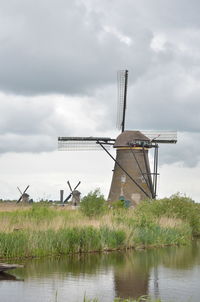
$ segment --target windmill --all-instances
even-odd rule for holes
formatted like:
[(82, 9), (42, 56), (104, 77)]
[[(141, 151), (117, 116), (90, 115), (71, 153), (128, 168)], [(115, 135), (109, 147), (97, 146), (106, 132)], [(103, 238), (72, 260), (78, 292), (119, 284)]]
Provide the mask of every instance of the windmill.
[(80, 180), (74, 188), (73, 190), (69, 181), (67, 181), (67, 183), (71, 192), (66, 198), (65, 197), (64, 203), (67, 203), (70, 198), (72, 197), (72, 204), (77, 205), (80, 201), (80, 193), (77, 189), (78, 187), (81, 183), (81, 182)]
[(16, 203), (19, 203), (20, 201), (27, 202), (29, 201), (29, 196), (26, 192), (30, 186), (28, 185), (23, 192), (21, 191), (19, 187), (17, 187), (17, 188), (21, 195), (19, 199), (18, 199)]
[[(151, 131), (125, 130), (125, 121), (127, 100), (128, 70), (122, 70), (118, 72), (118, 103), (117, 126), (121, 130), (121, 134), (115, 139), (107, 137), (58, 137), (58, 149), (61, 151), (79, 150), (77, 151), (90, 150), (99, 150), (103, 149), (112, 159), (115, 162), (110, 190), (108, 198), (108, 201), (112, 202), (121, 199), (128, 201), (134, 206), (144, 199), (155, 199), (157, 195), (158, 158), (158, 148), (159, 144), (173, 144), (177, 142), (177, 135), (176, 131)], [(149, 150), (153, 150), (153, 172), (151, 172), (148, 155)], [(113, 157), (109, 150), (112, 147), (116, 149), (116, 158)]]

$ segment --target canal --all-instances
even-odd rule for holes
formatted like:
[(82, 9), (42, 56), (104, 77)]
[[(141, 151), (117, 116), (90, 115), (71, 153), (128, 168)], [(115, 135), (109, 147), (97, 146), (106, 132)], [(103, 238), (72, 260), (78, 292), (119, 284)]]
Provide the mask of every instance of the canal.
[(125, 252), (125, 251), (102, 254), (86, 254), (70, 256), (52, 257), (37, 259), (33, 259), (24, 261), (25, 267), (11, 271), (12, 275), (6, 274), (0, 276), (0, 290), (1, 296), (0, 301), (7, 302), (69, 302), (82, 302), (85, 294), (89, 298), (97, 298), (103, 302), (111, 302), (115, 297), (128, 298), (136, 298), (142, 295), (148, 295), (153, 298), (160, 298), (164, 301), (189, 302), (200, 302), (200, 241), (196, 240), (191, 246), (160, 248)]

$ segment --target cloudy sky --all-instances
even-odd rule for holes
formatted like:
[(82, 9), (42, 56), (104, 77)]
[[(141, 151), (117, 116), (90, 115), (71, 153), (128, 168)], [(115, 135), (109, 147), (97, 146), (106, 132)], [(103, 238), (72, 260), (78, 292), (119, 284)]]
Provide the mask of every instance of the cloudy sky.
[(117, 93), (116, 78), (117, 70), (129, 69), (128, 103), (126, 129), (167, 130), (178, 130), (178, 143), (174, 145), (165, 145), (160, 148), (159, 159), (159, 175), (158, 189), (159, 197), (168, 196), (176, 192), (180, 192), (200, 201), (200, 187), (199, 183), (200, 169), (200, 56), (200, 0), (194, 0), (81, 0), (42, 0), (38, 1), (28, 0), (0, 0), (0, 162), (0, 198), (18, 198), (17, 185), (23, 190), (29, 183), (30, 187), (29, 193), (33, 199), (47, 198), (54, 199), (59, 198), (59, 189), (65, 189), (68, 194), (66, 181), (70, 180), (73, 186), (81, 179), (80, 191), (84, 194), (98, 186), (107, 196), (111, 180), (113, 162), (102, 152), (57, 152), (57, 136), (107, 136), (115, 138), (118, 133), (116, 129)]

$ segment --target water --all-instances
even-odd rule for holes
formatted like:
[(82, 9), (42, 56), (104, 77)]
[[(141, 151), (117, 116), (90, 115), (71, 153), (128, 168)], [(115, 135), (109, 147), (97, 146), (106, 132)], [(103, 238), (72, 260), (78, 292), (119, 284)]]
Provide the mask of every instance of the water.
[(111, 302), (116, 297), (129, 298), (127, 297), (136, 298), (142, 295), (149, 295), (153, 298), (160, 298), (164, 301), (187, 302), (200, 302), (200, 241), (195, 241), (191, 246), (183, 247), (171, 247), (160, 249), (153, 249), (136, 251), (120, 252), (114, 252), (106, 254), (95, 254), (57, 257), (29, 260), (25, 261), (25, 268), (16, 269), (12, 271), (12, 276), (8, 275), (1, 276), (0, 281), (0, 301), (7, 302), (65, 302), (82, 302), (85, 294), (89, 298), (98, 298), (103, 302)]

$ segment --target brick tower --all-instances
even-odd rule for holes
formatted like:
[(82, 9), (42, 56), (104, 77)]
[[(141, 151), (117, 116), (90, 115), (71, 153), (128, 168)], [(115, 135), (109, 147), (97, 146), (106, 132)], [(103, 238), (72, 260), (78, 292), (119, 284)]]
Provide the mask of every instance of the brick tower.
[[(152, 198), (153, 198), (151, 189), (153, 185), (152, 182), (149, 162), (148, 157), (148, 152), (150, 140), (144, 135), (139, 131), (123, 131), (117, 138), (113, 147), (116, 148), (116, 160), (113, 172), (112, 182), (111, 185), (108, 200), (112, 202), (120, 199), (121, 198), (128, 201), (133, 205), (135, 205), (142, 200), (146, 199), (147, 195)], [(137, 182), (137, 186), (133, 181), (133, 178)], [(122, 167), (125, 169), (126, 173), (120, 168)]]

